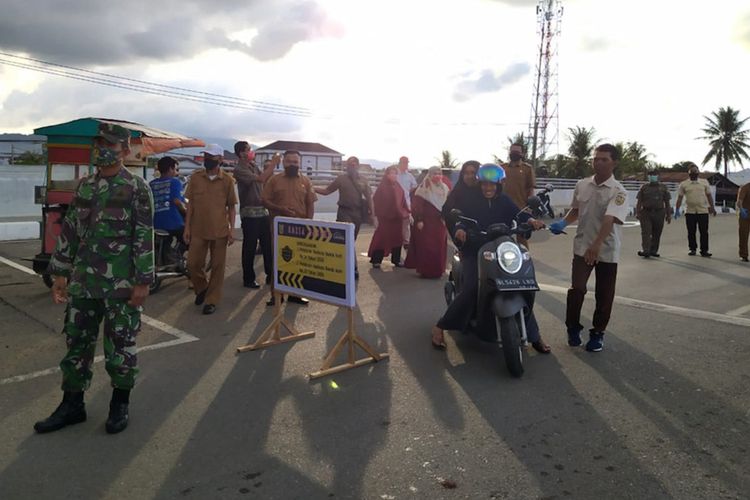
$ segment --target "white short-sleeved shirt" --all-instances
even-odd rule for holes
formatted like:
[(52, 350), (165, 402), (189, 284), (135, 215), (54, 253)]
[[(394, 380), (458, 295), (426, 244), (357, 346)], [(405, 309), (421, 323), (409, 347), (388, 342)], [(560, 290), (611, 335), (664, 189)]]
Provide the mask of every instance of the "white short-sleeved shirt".
[(597, 237), (605, 216), (612, 216), (616, 219), (612, 232), (603, 242), (599, 254), (599, 262), (618, 263), (620, 254), (622, 225), (628, 214), (627, 193), (623, 186), (611, 175), (604, 183), (596, 185), (593, 176), (579, 180), (575, 188), (571, 207), (578, 210), (578, 225), (576, 235), (574, 239), (574, 254), (582, 256)]
[(403, 189), (405, 194), (406, 202), (407, 206), (411, 208), (410, 192), (417, 188), (418, 184), (414, 176), (407, 170), (406, 172), (401, 172), (399, 169), (397, 180)]
[(704, 179), (697, 179), (696, 181), (686, 180), (680, 183), (678, 190), (678, 194), (685, 197), (685, 213), (696, 214), (705, 214), (709, 213), (709, 206), (707, 196), (711, 193), (709, 183)]

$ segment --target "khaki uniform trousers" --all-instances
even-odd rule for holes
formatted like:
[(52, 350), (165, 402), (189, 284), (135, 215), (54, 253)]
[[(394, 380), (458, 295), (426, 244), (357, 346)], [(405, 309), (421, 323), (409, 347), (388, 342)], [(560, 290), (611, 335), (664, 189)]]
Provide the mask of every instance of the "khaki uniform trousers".
[[(205, 304), (217, 305), (221, 299), (225, 271), (226, 257), (228, 238), (220, 238), (212, 240), (208, 240), (196, 237), (191, 237), (187, 265), (196, 295), (207, 289)], [(211, 265), (210, 278), (206, 278), (206, 257), (209, 252)]]

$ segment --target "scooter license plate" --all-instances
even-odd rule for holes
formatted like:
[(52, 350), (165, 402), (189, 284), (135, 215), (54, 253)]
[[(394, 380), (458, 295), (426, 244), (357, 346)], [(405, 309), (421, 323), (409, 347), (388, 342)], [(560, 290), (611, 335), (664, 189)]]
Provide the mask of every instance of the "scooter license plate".
[(524, 278), (496, 278), (495, 283), (498, 290), (505, 291), (539, 291), (540, 289), (537, 283), (534, 279)]

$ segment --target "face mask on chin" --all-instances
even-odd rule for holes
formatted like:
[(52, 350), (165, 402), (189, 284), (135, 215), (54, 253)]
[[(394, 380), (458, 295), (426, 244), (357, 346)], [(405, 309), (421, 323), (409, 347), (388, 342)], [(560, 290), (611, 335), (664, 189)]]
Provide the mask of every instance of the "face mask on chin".
[(522, 159), (522, 155), (521, 153), (517, 153), (513, 152), (515, 153), (510, 153), (509, 157), (512, 162), (520, 161)]
[(299, 171), (299, 167), (297, 166), (288, 166), (284, 168), (286, 175), (291, 176), (291, 177), (298, 176)]
[(98, 145), (94, 147), (95, 157), (95, 162), (96, 166), (101, 167), (109, 167), (117, 164), (119, 160), (119, 152), (113, 149), (103, 146)]

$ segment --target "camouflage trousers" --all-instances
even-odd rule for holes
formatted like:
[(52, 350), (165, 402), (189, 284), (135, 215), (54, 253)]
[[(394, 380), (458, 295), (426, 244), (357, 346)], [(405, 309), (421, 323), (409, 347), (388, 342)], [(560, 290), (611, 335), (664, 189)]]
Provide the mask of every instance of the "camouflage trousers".
[(67, 306), (64, 329), (68, 351), (60, 364), (63, 377), (62, 386), (63, 391), (82, 391), (88, 389), (93, 375), (92, 368), (100, 326), (103, 320), (104, 339), (103, 343), (106, 369), (110, 377), (112, 387), (127, 390), (132, 389), (138, 372), (136, 348), (136, 336), (141, 327), (140, 308), (127, 305), (128, 299), (98, 299), (72, 298)]

